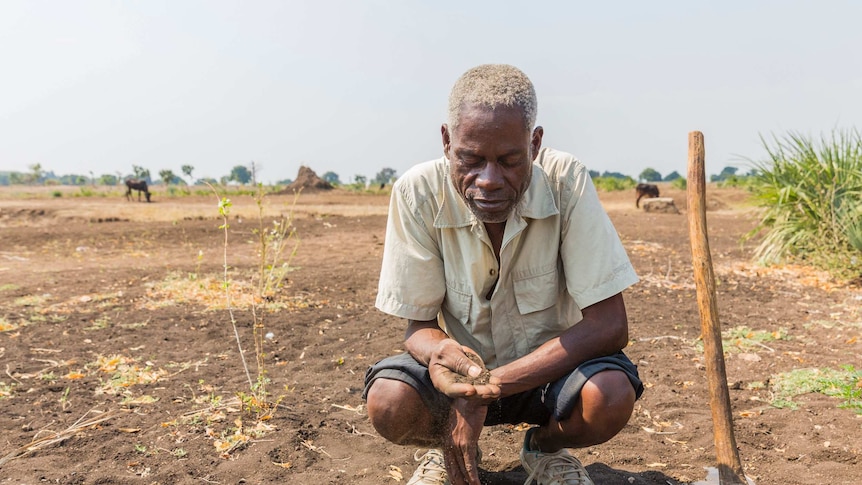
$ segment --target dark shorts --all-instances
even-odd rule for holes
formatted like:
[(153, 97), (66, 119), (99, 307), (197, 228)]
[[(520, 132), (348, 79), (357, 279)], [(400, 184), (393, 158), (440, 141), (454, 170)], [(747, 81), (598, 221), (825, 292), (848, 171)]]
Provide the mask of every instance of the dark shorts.
[[(562, 421), (570, 416), (577, 402), (581, 390), (588, 379), (600, 372), (607, 370), (619, 370), (626, 374), (634, 389), (638, 398), (643, 394), (644, 387), (638, 376), (637, 367), (621, 351), (613, 355), (597, 358), (584, 362), (569, 374), (556, 381), (532, 390), (506, 397), (496, 401), (490, 405), (485, 425), (529, 423), (543, 426), (552, 415), (557, 421)], [(414, 359), (409, 354), (405, 353), (383, 359), (369, 368), (366, 374), (363, 398), (365, 400), (371, 385), (376, 379), (383, 378), (392, 379), (404, 382), (417, 390), (427, 407), (437, 416), (444, 416), (448, 414), (451, 399), (434, 388), (427, 368)]]

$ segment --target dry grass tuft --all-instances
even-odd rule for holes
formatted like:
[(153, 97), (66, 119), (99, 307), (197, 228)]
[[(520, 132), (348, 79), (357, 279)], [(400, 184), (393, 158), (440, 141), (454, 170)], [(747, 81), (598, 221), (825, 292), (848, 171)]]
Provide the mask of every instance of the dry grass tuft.
[[(10, 453), (0, 458), (0, 468), (6, 463), (14, 459), (24, 457), (37, 451), (55, 444), (58, 444), (88, 429), (94, 429), (101, 423), (115, 417), (119, 413), (116, 410), (105, 412), (92, 409), (86, 413), (71, 426), (61, 431), (57, 432), (45, 429), (39, 431), (31, 442), (14, 450)], [(100, 414), (100, 416), (86, 420), (84, 419), (91, 414)]]

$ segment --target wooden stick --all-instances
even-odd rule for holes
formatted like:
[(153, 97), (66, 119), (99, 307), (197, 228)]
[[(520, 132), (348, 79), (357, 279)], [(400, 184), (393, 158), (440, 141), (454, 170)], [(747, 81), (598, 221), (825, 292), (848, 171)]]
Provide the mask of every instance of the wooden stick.
[(705, 154), (703, 133), (697, 131), (689, 133), (689, 152), (687, 186), (687, 208), (694, 274), (704, 347), (704, 352), (714, 430), (714, 441), (718, 464), (720, 484), (745, 485), (744, 475), (733, 431), (732, 415), (721, 336), (721, 329), (718, 316), (713, 267), (708, 242), (705, 203)]

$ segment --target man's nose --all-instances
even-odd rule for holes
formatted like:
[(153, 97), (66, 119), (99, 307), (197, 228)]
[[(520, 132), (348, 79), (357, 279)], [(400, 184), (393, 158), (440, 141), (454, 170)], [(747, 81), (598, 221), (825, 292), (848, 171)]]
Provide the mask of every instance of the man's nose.
[(495, 190), (503, 187), (505, 180), (503, 174), (503, 170), (497, 162), (489, 161), (484, 164), (482, 169), (478, 174), (475, 180), (475, 185), (484, 190)]

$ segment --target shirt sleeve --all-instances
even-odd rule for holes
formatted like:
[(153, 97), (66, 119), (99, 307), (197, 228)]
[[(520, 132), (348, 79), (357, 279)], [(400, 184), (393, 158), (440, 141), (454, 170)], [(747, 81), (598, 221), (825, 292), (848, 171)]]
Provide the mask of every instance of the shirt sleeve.
[(420, 200), (422, 189), (411, 184), (403, 177), (394, 185), (390, 202), (382, 264), (375, 306), (383, 312), (407, 319), (420, 320), (431, 320), (436, 318), (445, 294), (444, 266), (437, 241), (433, 234), (433, 220), (430, 214), (423, 216), (419, 211), (422, 204), (431, 203), (427, 200)]
[(576, 168), (569, 173), (561, 197), (562, 214), (561, 253), (568, 291), (578, 306), (582, 309), (615, 295), (632, 285), (638, 282), (638, 278), (619, 237), (617, 232), (600, 202), (594, 185), (585, 167), (578, 163)]

